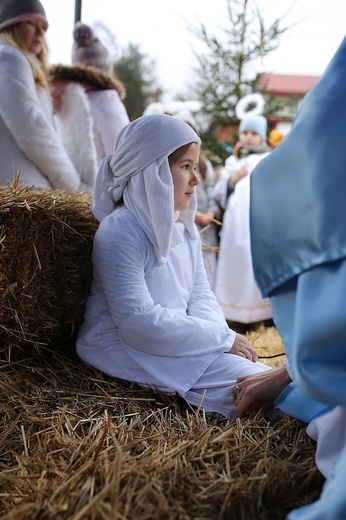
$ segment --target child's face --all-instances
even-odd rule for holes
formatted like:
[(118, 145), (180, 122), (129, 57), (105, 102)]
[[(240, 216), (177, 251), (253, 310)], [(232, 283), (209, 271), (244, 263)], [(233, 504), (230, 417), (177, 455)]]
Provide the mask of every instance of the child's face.
[(241, 142), (243, 147), (249, 150), (252, 150), (256, 148), (260, 145), (262, 141), (261, 136), (257, 133), (250, 130), (246, 130), (242, 132), (241, 132), (239, 136)]
[(199, 180), (196, 174), (196, 169), (198, 164), (199, 152), (199, 145), (196, 143), (192, 143), (188, 149), (184, 153), (176, 162), (172, 163), (170, 168), (173, 180), (174, 190), (174, 211), (183, 211), (188, 209), (196, 187), (199, 183)]

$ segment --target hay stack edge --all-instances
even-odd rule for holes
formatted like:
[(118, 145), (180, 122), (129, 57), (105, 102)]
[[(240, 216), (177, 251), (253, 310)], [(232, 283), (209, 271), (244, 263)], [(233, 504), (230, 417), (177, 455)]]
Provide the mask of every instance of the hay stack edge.
[[(166, 519), (193, 520), (281, 520), (293, 509), (316, 500), (324, 482), (314, 463), (315, 445), (305, 434), (305, 424), (287, 417), (269, 423), (261, 414), (232, 422), (204, 415), (202, 411), (193, 409), (177, 396), (162, 395), (154, 389), (145, 389), (110, 378), (80, 362), (74, 351), (74, 342), (82, 317), (92, 275), (91, 254), (93, 237), (98, 225), (90, 210), (90, 200), (85, 196), (73, 196), (60, 192), (39, 192), (11, 186), (0, 190), (0, 456), (0, 517), (5, 520), (61, 519), (86, 520)], [(273, 366), (283, 363), (283, 356), (269, 357), (283, 353), (283, 345), (276, 329), (264, 327), (247, 335), (265, 362)]]
[(82, 318), (86, 299), (89, 291), (92, 273), (91, 254), (93, 237), (98, 225), (90, 210), (90, 201), (88, 197), (69, 195), (63, 192), (34, 192), (26, 188), (14, 188), (8, 187), (0, 189), (0, 295), (1, 299), (0, 320), (2, 342), (8, 346), (31, 344), (36, 346), (62, 342), (74, 337)]

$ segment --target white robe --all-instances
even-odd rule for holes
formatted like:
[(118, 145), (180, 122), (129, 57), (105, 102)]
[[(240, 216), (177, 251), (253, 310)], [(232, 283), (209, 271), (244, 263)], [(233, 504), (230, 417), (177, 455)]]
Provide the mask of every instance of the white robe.
[(0, 37), (0, 62), (1, 66), (0, 83), (0, 155), (1, 159), (0, 184), (6, 184), (14, 179), (17, 170), (21, 170), (20, 184), (39, 189), (65, 189), (72, 192), (78, 191), (80, 186), (80, 178), (63, 146), (54, 127), (52, 104), (47, 91), (35, 84), (30, 62), (22, 52), (3, 42)]
[(236, 417), (236, 413), (230, 390), (238, 376), (257, 372), (270, 368), (260, 363), (254, 363), (241, 357), (226, 353), (233, 345), (235, 334), (227, 325), (208, 282), (202, 258), (200, 239), (192, 239), (181, 223), (175, 224), (182, 227), (183, 241), (171, 248), (167, 262), (159, 266), (153, 246), (132, 213), (124, 207), (120, 207), (103, 219), (95, 235), (93, 255), (94, 279), (84, 318), (77, 341), (77, 354), (87, 363), (112, 376), (144, 385), (154, 386), (165, 392), (177, 392), (193, 405), (199, 405), (204, 389), (208, 389), (202, 405), (206, 411), (218, 412), (230, 418)]
[(55, 116), (55, 122), (60, 136), (66, 150), (77, 171), (80, 172), (83, 190), (92, 192), (99, 165), (103, 158), (114, 151), (114, 144), (122, 128), (130, 122), (125, 107), (116, 90), (105, 90), (85, 91), (84, 87), (72, 81), (66, 87), (62, 95), (62, 108)]
[[(272, 317), (269, 299), (263, 299), (255, 282), (252, 264), (249, 217), (250, 205), (250, 176), (253, 169), (269, 153), (253, 153), (244, 158), (237, 160), (233, 157), (227, 162), (216, 187), (216, 194), (221, 205), (226, 206), (223, 218), (215, 284), (215, 295), (227, 320), (244, 323), (252, 323), (268, 319)], [(249, 174), (237, 182), (234, 191), (226, 201), (226, 192), (228, 180), (234, 172), (242, 166), (248, 168)]]
[(317, 467), (327, 479), (330, 475), (337, 459), (346, 445), (346, 408), (341, 406), (336, 406), (327, 413), (314, 418), (309, 424), (307, 431), (310, 437), (317, 441), (316, 460)]

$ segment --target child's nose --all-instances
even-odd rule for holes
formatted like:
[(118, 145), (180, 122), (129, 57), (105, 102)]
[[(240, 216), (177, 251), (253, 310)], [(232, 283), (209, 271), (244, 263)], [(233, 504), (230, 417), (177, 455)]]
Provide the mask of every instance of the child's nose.
[(200, 182), (198, 177), (195, 171), (194, 170), (191, 181), (189, 182), (194, 185), (198, 185), (199, 183)]

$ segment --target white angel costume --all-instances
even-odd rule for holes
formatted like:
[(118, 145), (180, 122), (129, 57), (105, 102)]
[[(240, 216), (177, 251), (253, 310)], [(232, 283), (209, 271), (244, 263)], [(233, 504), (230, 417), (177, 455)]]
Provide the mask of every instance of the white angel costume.
[[(229, 329), (208, 282), (202, 258), (200, 237), (194, 222), (196, 198), (192, 199), (189, 210), (174, 213), (174, 191), (168, 156), (175, 150), (191, 142), (200, 143), (200, 139), (190, 126), (178, 119), (167, 115), (148, 115), (137, 119), (122, 130), (117, 141), (115, 153), (105, 158), (100, 167), (94, 188), (93, 211), (100, 224), (95, 236), (93, 254), (94, 278), (84, 317), (77, 341), (77, 353), (85, 362), (114, 377), (157, 388), (168, 393), (176, 392), (194, 406), (202, 405), (207, 412), (216, 412), (230, 418), (236, 417), (236, 409), (231, 396), (231, 389), (238, 376), (270, 369), (265, 365), (228, 353), (235, 339), (235, 332)], [(117, 206), (116, 202), (122, 199), (124, 203)]]
[(114, 143), (122, 128), (129, 123), (129, 118), (122, 100), (125, 95), (124, 87), (120, 81), (112, 75), (95, 67), (78, 65), (71, 66), (58, 65), (50, 67), (50, 80), (53, 85), (57, 82), (65, 83), (66, 87), (60, 95), (61, 103), (61, 108), (55, 116), (55, 123), (64, 146), (71, 160), (80, 174), (82, 183), (81, 189), (92, 192), (99, 164), (107, 154), (111, 153), (114, 148)]
[[(215, 196), (220, 204), (225, 210), (221, 234), (217, 267), (215, 285), (216, 298), (222, 309), (226, 320), (243, 323), (252, 323), (266, 320), (272, 317), (269, 299), (263, 298), (256, 284), (253, 271), (251, 251), (249, 215), (250, 209), (250, 177), (253, 169), (269, 153), (252, 153), (238, 160), (234, 155), (229, 158), (221, 172), (220, 178), (215, 187)], [(236, 183), (234, 191), (226, 200), (227, 187), (229, 180), (234, 172), (243, 166), (244, 165), (250, 173)]]

